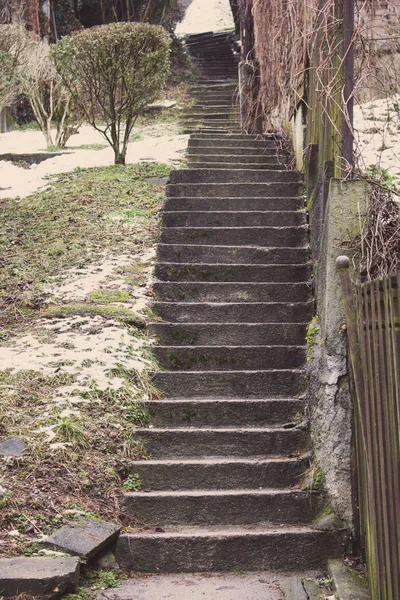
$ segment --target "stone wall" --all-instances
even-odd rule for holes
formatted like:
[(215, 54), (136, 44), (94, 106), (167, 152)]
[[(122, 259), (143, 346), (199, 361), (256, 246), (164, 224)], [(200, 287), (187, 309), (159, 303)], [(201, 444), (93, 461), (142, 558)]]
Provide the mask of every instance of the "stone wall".
[(353, 405), (349, 387), (347, 356), (347, 344), (339, 279), (335, 264), (337, 256), (348, 253), (345, 243), (359, 231), (360, 218), (364, 214), (369, 193), (369, 185), (361, 180), (350, 180), (326, 179), (315, 186), (315, 192), (310, 210), (310, 220), (313, 248), (314, 279), (316, 299), (316, 314), (318, 318), (319, 330), (312, 352), (313, 357), (309, 364), (309, 414), (316, 462), (323, 473), (324, 485), (331, 508), (347, 526), (353, 528), (351, 462)]

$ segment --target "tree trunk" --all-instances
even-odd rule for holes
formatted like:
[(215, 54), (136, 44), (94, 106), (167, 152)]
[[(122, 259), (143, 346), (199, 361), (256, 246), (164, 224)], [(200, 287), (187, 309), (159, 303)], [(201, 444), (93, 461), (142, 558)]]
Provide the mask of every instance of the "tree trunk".
[(115, 157), (114, 160), (114, 164), (117, 165), (124, 165), (125, 167), (126, 161), (126, 150), (124, 153), (122, 150), (122, 152), (114, 150)]
[(38, 0), (27, 0), (26, 4), (26, 8), (27, 22), (28, 28), (32, 33), (35, 39), (38, 40), (40, 39), (39, 11)]

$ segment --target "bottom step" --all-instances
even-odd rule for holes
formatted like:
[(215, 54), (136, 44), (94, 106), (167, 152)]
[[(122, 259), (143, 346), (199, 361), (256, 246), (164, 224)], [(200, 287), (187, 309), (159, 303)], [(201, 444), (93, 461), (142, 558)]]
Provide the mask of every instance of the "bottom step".
[(346, 549), (347, 539), (343, 532), (331, 531), (319, 531), (306, 527), (284, 527), (273, 529), (255, 530), (240, 528), (213, 530), (197, 528), (175, 532), (145, 533), (121, 535), (117, 543), (116, 559), (121, 568), (130, 571), (154, 573), (225, 571), (240, 570), (252, 571), (256, 570), (297, 571), (317, 569), (325, 567), (328, 559), (341, 556)]

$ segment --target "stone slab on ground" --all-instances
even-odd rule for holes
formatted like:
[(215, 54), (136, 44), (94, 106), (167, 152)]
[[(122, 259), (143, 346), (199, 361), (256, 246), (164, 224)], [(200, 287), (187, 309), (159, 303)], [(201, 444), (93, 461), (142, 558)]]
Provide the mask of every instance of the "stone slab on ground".
[(115, 524), (99, 520), (89, 519), (80, 519), (79, 521), (62, 527), (51, 535), (45, 543), (54, 548), (60, 549), (82, 557), (88, 559), (92, 557), (117, 539), (120, 531), (119, 527)]
[(24, 453), (27, 447), (21, 438), (17, 437), (12, 437), (0, 443), (0, 454), (4, 456), (21, 457)]
[(36, 557), (13, 557), (15, 558), (0, 559), (0, 596), (8, 597), (23, 594), (38, 596), (58, 596), (66, 592), (70, 592), (75, 591), (78, 585), (79, 577), (79, 559), (75, 557), (49, 558)]
[(296, 576), (289, 577), (282, 581), (281, 586), (284, 596), (285, 600), (308, 600), (308, 597), (303, 586), (302, 581), (302, 577), (296, 575)]
[(338, 600), (370, 600), (370, 596), (368, 592), (365, 584), (359, 575), (352, 569), (345, 566), (342, 560), (338, 559), (328, 561), (328, 570), (330, 575), (333, 580)]
[(280, 577), (273, 573), (248, 573), (244, 574), (223, 574), (219, 575), (197, 574), (184, 575), (180, 574), (166, 575), (140, 576), (130, 580), (119, 588), (106, 590), (99, 596), (98, 600), (209, 600), (285, 600), (280, 585)]

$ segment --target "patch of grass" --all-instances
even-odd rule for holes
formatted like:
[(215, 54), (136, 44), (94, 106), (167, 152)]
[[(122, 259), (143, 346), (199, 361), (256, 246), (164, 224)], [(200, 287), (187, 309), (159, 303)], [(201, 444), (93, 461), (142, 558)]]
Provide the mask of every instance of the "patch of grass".
[[(3, 402), (5, 407), (13, 405), (19, 407), (23, 407), (29, 405), (40, 405), (43, 401), (51, 396), (58, 387), (65, 385), (72, 385), (75, 381), (75, 376), (68, 373), (57, 373), (53, 375), (45, 375), (39, 371), (31, 370), (22, 370), (15, 372), (11, 369), (0, 371), (0, 408)], [(9, 416), (10, 420), (15, 419), (17, 414), (10, 412)]]
[(150, 415), (148, 411), (145, 407), (144, 404), (138, 401), (139, 402), (133, 402), (128, 408), (126, 415), (127, 420), (131, 421), (134, 425), (142, 427), (149, 425), (151, 421)]
[[(152, 163), (144, 164), (87, 169), (77, 169), (73, 172), (53, 178), (51, 190), (40, 191), (25, 199), (6, 199), (1, 202), (2, 216), (0, 224), (0, 254), (2, 258), (2, 266), (0, 274), (0, 328), (9, 330), (9, 324), (33, 317), (46, 299), (42, 288), (68, 269), (74, 267), (82, 268), (89, 264), (102, 260), (107, 251), (117, 254), (132, 253), (136, 248), (142, 250), (153, 245), (158, 235), (159, 213), (164, 197), (164, 185), (144, 180), (153, 177), (161, 178), (169, 176), (170, 166)], [(115, 215), (130, 215), (128, 224), (121, 218), (115, 219)]]
[(66, 442), (73, 443), (83, 448), (88, 447), (89, 443), (87, 434), (83, 424), (81, 420), (77, 418), (67, 416), (60, 419), (55, 426), (54, 430), (58, 435), (61, 440)]
[(79, 146), (70, 146), (66, 149), (83, 150), (92, 150), (99, 151), (109, 147), (107, 144), (93, 143), (91, 144), (83, 144)]
[(129, 302), (130, 296), (128, 291), (118, 290), (96, 290), (89, 293), (88, 298), (91, 302), (101, 304), (109, 304), (118, 302), (123, 303)]
[(122, 486), (125, 491), (132, 491), (136, 492), (141, 491), (142, 487), (142, 484), (140, 476), (138, 473), (133, 473), (135, 474), (130, 474), (127, 478), (123, 483)]
[(90, 317), (99, 316), (107, 320), (115, 320), (132, 325), (140, 329), (145, 328), (145, 320), (138, 314), (124, 307), (115, 306), (91, 305), (86, 304), (72, 303), (73, 304), (68, 304), (52, 307), (44, 311), (43, 316), (46, 318), (51, 319), (68, 318), (74, 316)]
[(123, 581), (127, 579), (127, 577), (122, 571), (116, 570), (107, 570), (103, 569), (98, 571), (89, 571), (83, 572), (82, 579), (83, 582), (75, 593), (66, 595), (64, 596), (64, 600), (93, 600), (99, 596), (99, 590), (104, 590), (110, 588), (115, 588), (120, 586)]

